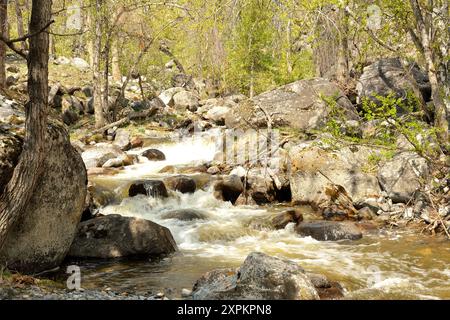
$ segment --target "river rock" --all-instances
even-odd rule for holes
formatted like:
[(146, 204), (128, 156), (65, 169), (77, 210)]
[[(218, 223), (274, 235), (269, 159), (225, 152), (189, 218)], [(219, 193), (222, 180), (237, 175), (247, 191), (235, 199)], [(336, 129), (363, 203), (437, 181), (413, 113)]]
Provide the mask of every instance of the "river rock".
[(116, 168), (133, 165), (137, 158), (133, 155), (125, 154), (123, 155), (122, 155), (117, 158), (110, 159), (105, 162), (102, 166), (104, 168)]
[(321, 300), (332, 300), (339, 299), (344, 297), (344, 290), (340, 283), (332, 281), (325, 276), (320, 274), (315, 274), (307, 273), (308, 277), (318, 292)]
[(166, 255), (175, 252), (177, 248), (175, 241), (169, 229), (147, 220), (128, 217), (123, 217), (119, 215), (109, 215), (93, 219), (80, 223), (76, 237), (70, 249), (68, 256), (78, 258), (101, 258), (103, 259), (125, 257), (141, 257), (145, 258)]
[[(6, 238), (5, 244), (0, 254), (0, 261), (6, 261), (9, 269), (25, 273), (35, 273), (54, 268), (60, 265), (67, 254), (76, 232), (84, 207), (86, 197), (87, 181), (86, 170), (80, 155), (70, 144), (68, 133), (61, 127), (55, 124), (49, 123), (48, 128), (46, 157), (43, 163), (43, 174), (39, 179), (28, 204), (24, 209), (25, 214), (21, 216)], [(15, 151), (16, 147), (0, 150), (0, 159), (3, 158), (2, 152), (12, 152), (6, 159), (14, 159), (14, 154), (18, 155), (20, 148)], [(2, 182), (5, 176), (2, 171), (0, 175)], [(18, 158), (12, 161), (16, 165)]]
[(310, 236), (315, 239), (321, 241), (336, 241), (345, 239), (350, 240), (357, 240), (362, 238), (362, 234), (360, 230), (357, 225), (351, 222), (320, 221), (311, 221), (309, 222), (303, 222), (297, 225), (295, 229), (298, 234), (305, 237)]
[(277, 230), (284, 229), (289, 223), (293, 223), (297, 224), (303, 221), (303, 215), (300, 210), (296, 209), (292, 209), (294, 210), (288, 210), (276, 215), (271, 219), (271, 223), (273, 227)]
[(264, 169), (254, 168), (249, 170), (247, 174), (246, 186), (244, 192), (241, 194), (235, 204), (241, 205), (250, 204), (255, 204), (260, 205), (270, 203), (276, 200), (276, 189), (273, 182), (272, 178), (268, 174), (264, 174)]
[(164, 153), (159, 150), (155, 149), (147, 149), (149, 150), (145, 150), (141, 155), (141, 156), (145, 157), (149, 160), (154, 161), (162, 161), (166, 160)]
[(244, 191), (244, 187), (240, 177), (236, 175), (231, 175), (223, 177), (221, 180), (216, 181), (214, 185), (214, 195), (217, 199), (225, 201), (229, 201), (235, 203), (239, 196)]
[(183, 221), (202, 220), (208, 219), (207, 218), (207, 213), (199, 210), (193, 209), (178, 209), (180, 210), (175, 210), (167, 212), (161, 215), (162, 220), (163, 219), (175, 219)]
[(93, 146), (88, 149), (82, 153), (82, 157), (87, 169), (98, 167), (102, 167), (107, 161), (111, 159), (115, 159), (126, 155), (119, 147), (106, 143), (99, 143)]
[(228, 128), (247, 127), (249, 123), (258, 127), (266, 127), (267, 121), (265, 114), (256, 106), (260, 106), (272, 114), (272, 122), (273, 127), (282, 127), (286, 126), (302, 130), (308, 130), (317, 129), (323, 126), (326, 122), (332, 108), (324, 101), (323, 97), (334, 101), (338, 109), (350, 120), (359, 120), (358, 112), (346, 96), (337, 85), (324, 79), (318, 78), (316, 79), (300, 80), (261, 94), (255, 97), (250, 101), (245, 101), (241, 103), (229, 113), (225, 121)]
[(364, 171), (363, 167), (372, 151), (365, 148), (361, 148), (353, 151), (346, 147), (335, 150), (326, 149), (310, 144), (296, 146), (290, 149), (289, 154), (291, 161), (290, 179), (290, 184), (292, 195), (292, 201), (295, 203), (313, 205), (319, 207), (324, 203), (328, 203), (332, 200), (326, 191), (332, 181), (336, 185), (343, 187), (354, 203), (364, 202), (367, 198), (377, 198), (381, 196), (381, 191), (377, 177), (373, 174)]
[(206, 274), (195, 283), (193, 290), (192, 296), (194, 300), (306, 300), (314, 300), (319, 299), (318, 293), (303, 269), (295, 263), (291, 261), (269, 256), (258, 252), (254, 252), (249, 255), (241, 266), (237, 270), (229, 269), (214, 270)]
[(404, 152), (394, 156), (394, 158), (382, 164), (378, 172), (378, 178), (383, 190), (387, 192), (389, 198), (391, 198), (393, 202), (400, 202), (407, 203), (420, 188), (422, 183), (430, 179), (430, 171), (426, 160), (413, 152)]
[(135, 182), (130, 186), (129, 191), (129, 197), (133, 197), (137, 195), (144, 195), (156, 198), (168, 198), (168, 193), (166, 187), (163, 181), (157, 180), (147, 180)]
[(144, 141), (139, 137), (134, 137), (130, 140), (131, 148), (131, 149), (140, 148), (142, 148), (144, 144)]
[(175, 176), (164, 179), (164, 182), (169, 189), (183, 193), (193, 193), (195, 192), (197, 187), (196, 184), (195, 180), (187, 176), (179, 175), (180, 176)]
[[(431, 86), (427, 74), (417, 66), (417, 64), (408, 65), (398, 58), (385, 58), (377, 61), (370, 65), (365, 67), (357, 85), (358, 96), (360, 100), (367, 98), (377, 101), (376, 96), (386, 96), (390, 93), (394, 93), (399, 97), (404, 97), (408, 91), (412, 91), (419, 97), (423, 98), (425, 102), (430, 101), (431, 97)], [(405, 110), (397, 110), (402, 114)]]
[(128, 130), (122, 129), (118, 129), (115, 134), (115, 136), (113, 144), (114, 145), (120, 148), (121, 150), (126, 151), (130, 149), (131, 147), (130, 138), (130, 134)]

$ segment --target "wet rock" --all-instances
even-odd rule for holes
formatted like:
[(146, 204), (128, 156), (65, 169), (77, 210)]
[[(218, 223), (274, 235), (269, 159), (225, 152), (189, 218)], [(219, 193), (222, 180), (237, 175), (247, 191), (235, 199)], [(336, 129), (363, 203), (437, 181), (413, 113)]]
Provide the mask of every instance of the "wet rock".
[(405, 152), (395, 155), (394, 158), (382, 164), (378, 172), (378, 178), (383, 190), (387, 192), (389, 198), (391, 198), (393, 202), (400, 202), (407, 203), (421, 187), (421, 183), (430, 179), (429, 167), (426, 160), (413, 152)]
[(183, 193), (193, 193), (195, 192), (197, 187), (196, 184), (195, 180), (187, 176), (179, 175), (181, 176), (177, 176), (166, 178), (164, 181), (167, 186), (169, 189)]
[(318, 274), (314, 274), (308, 273), (308, 277), (316, 289), (318, 293), (321, 300), (330, 300), (339, 299), (344, 297), (344, 289), (339, 283), (334, 281), (330, 281), (326, 276)]
[(271, 223), (273, 227), (277, 230), (283, 229), (290, 223), (295, 223), (297, 224), (303, 221), (303, 215), (300, 210), (296, 209), (292, 209), (294, 210), (288, 210), (277, 215), (271, 219)]
[(108, 215), (80, 223), (76, 237), (67, 256), (79, 258), (100, 258), (104, 259), (135, 256), (145, 258), (152, 257), (156, 257), (169, 254), (174, 252), (178, 249), (169, 229), (147, 220), (127, 217), (123, 217), (119, 215)]
[[(87, 180), (86, 170), (80, 155), (71, 145), (66, 129), (49, 122), (47, 138), (46, 156), (42, 164), (43, 168), (42, 174), (38, 180), (30, 200), (24, 210), (27, 214), (22, 215), (14, 226), (9, 232), (0, 255), (0, 264), (5, 262), (10, 270), (16, 270), (23, 273), (36, 273), (57, 267), (61, 264), (72, 242), (84, 208), (87, 188), (86, 184)], [(4, 176), (2, 171), (0, 175), (2, 181)]]
[(191, 209), (182, 209), (178, 210), (175, 210), (167, 212), (161, 215), (162, 219), (175, 219), (183, 221), (202, 220), (208, 219), (207, 218), (207, 213), (199, 210)]
[(130, 134), (127, 130), (123, 129), (118, 129), (115, 134), (115, 136), (113, 144), (114, 145), (120, 148), (121, 150), (126, 151), (130, 149), (131, 147), (130, 138)]
[(241, 300), (245, 299), (264, 300), (313, 300), (320, 299), (317, 291), (302, 268), (293, 262), (265, 255), (266, 254), (256, 252), (249, 255), (241, 266), (237, 270), (227, 269), (215, 270), (206, 274), (196, 282), (194, 286), (192, 296), (194, 300)]
[(261, 94), (255, 97), (250, 101), (245, 101), (241, 103), (229, 113), (225, 121), (228, 128), (234, 128), (242, 126), (248, 126), (248, 123), (258, 127), (267, 127), (267, 120), (263, 112), (256, 106), (258, 105), (270, 111), (273, 115), (273, 127), (286, 126), (302, 130), (308, 130), (317, 129), (321, 127), (326, 123), (331, 107), (324, 101), (323, 97), (336, 101), (336, 105), (348, 119), (349, 120), (359, 120), (358, 113), (350, 101), (340, 89), (337, 85), (324, 79), (318, 78), (316, 79), (300, 80)]
[(244, 190), (244, 187), (240, 177), (234, 175), (230, 175), (224, 177), (216, 182), (214, 186), (214, 196), (218, 199), (225, 201), (229, 201), (235, 203), (239, 196)]
[(144, 144), (144, 141), (139, 137), (134, 137), (130, 140), (131, 148), (131, 149), (140, 148), (142, 148)]
[(166, 160), (164, 153), (159, 150), (155, 149), (147, 149), (149, 150), (145, 150), (141, 155), (141, 156), (145, 157), (149, 160), (154, 161), (162, 161)]
[(358, 211), (357, 216), (358, 214), (359, 219), (364, 220), (371, 220), (377, 217), (376, 212), (374, 212), (374, 210), (368, 207), (364, 207), (359, 210)]
[(345, 239), (350, 240), (357, 240), (362, 238), (362, 234), (360, 230), (355, 223), (347, 222), (323, 221), (312, 221), (310, 222), (303, 222), (297, 225), (295, 230), (299, 234), (306, 237), (310, 236), (315, 239), (321, 241), (336, 241)]
[(82, 157), (87, 169), (98, 167), (102, 167), (108, 160), (117, 158), (125, 156), (125, 153), (116, 146), (106, 143), (98, 143), (94, 146), (92, 146), (82, 153)]
[(246, 186), (244, 191), (236, 202), (237, 205), (254, 204), (261, 205), (274, 202), (276, 199), (276, 189), (273, 182), (272, 178), (268, 174), (264, 174), (264, 169), (255, 168), (248, 171), (247, 175)]
[(166, 187), (163, 181), (157, 180), (147, 180), (135, 182), (130, 186), (129, 191), (129, 197), (133, 197), (137, 195), (144, 195), (156, 198), (168, 198), (168, 193)]

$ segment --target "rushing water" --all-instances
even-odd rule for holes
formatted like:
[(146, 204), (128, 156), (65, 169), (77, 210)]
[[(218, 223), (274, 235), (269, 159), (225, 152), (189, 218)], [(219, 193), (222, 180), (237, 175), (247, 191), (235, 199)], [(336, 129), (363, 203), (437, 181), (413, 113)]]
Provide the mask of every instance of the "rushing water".
[[(91, 287), (110, 288), (114, 290), (145, 292), (165, 291), (171, 297), (180, 297), (181, 288), (190, 288), (201, 275), (213, 269), (239, 266), (250, 252), (258, 251), (295, 261), (309, 272), (322, 273), (344, 285), (349, 299), (450, 299), (450, 250), (449, 241), (406, 232), (386, 231), (368, 234), (358, 241), (320, 242), (308, 237), (303, 239), (293, 231), (293, 224), (277, 231), (254, 227), (254, 221), (286, 209), (285, 206), (254, 207), (250, 206), (236, 206), (214, 199), (211, 190), (199, 190), (193, 194), (176, 193), (167, 199), (157, 199), (141, 196), (126, 198), (126, 191), (131, 182), (143, 178), (162, 178), (168, 175), (157, 173), (166, 166), (194, 165), (212, 160), (216, 151), (215, 144), (217, 140), (214, 136), (153, 146), (164, 152), (168, 160), (161, 162), (149, 162), (142, 159), (143, 163), (129, 167), (118, 175), (91, 177), (91, 183), (114, 193), (116, 201), (101, 210), (103, 214), (118, 214), (149, 219), (170, 229), (179, 247), (179, 252), (168, 258), (158, 261), (132, 261), (82, 262), (82, 286)], [(185, 221), (161, 218), (165, 212), (176, 209), (194, 209), (205, 211), (209, 218), (205, 220)]]

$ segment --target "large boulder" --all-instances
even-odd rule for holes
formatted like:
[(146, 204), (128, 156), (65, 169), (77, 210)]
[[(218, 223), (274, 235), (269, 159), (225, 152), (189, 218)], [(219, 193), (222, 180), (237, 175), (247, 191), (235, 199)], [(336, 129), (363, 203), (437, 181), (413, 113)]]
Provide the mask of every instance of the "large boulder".
[(379, 60), (364, 68), (363, 73), (360, 78), (357, 85), (357, 90), (359, 99), (368, 98), (377, 102), (376, 96), (386, 96), (393, 92), (398, 97), (405, 97), (408, 91), (414, 92), (418, 97), (423, 98), (425, 102), (429, 101), (431, 97), (431, 86), (428, 77), (425, 72), (420, 69), (416, 64), (408, 64), (397, 58), (387, 58)]
[(381, 194), (381, 190), (376, 176), (363, 170), (372, 152), (369, 148), (359, 147), (355, 149), (344, 147), (334, 150), (319, 147), (312, 144), (301, 144), (290, 149), (289, 154), (291, 161), (290, 183), (292, 195), (292, 200), (294, 203), (314, 205), (318, 207), (330, 201), (330, 185), (337, 185), (343, 187), (354, 203), (362, 203), (369, 198), (378, 198)]
[(256, 204), (260, 205), (270, 203), (276, 200), (276, 189), (274, 185), (272, 177), (265, 170), (261, 168), (254, 168), (249, 170), (246, 176), (247, 177), (245, 189), (238, 199), (236, 204), (240, 205), (247, 204)]
[[(35, 273), (54, 268), (60, 265), (67, 253), (74, 238), (84, 208), (87, 189), (87, 176), (85, 166), (79, 153), (71, 146), (68, 134), (63, 128), (53, 124), (49, 124), (46, 156), (43, 164), (43, 174), (39, 179), (23, 214), (9, 233), (0, 256), (0, 261), (5, 261), (10, 269), (26, 273)], [(5, 157), (15, 164), (17, 163), (20, 146), (16, 145), (14, 147), (0, 150), (0, 160), (3, 156), (2, 152), (7, 152), (11, 155)], [(5, 171), (1, 172), (2, 184), (8, 179), (2, 179), (10, 174), (12, 168), (8, 165)]]
[(383, 189), (394, 202), (400, 202), (407, 203), (413, 198), (415, 193), (420, 189), (422, 184), (430, 179), (430, 170), (427, 161), (413, 152), (404, 152), (394, 156), (392, 159), (382, 164), (378, 172), (378, 179)]
[(250, 254), (241, 266), (237, 270), (229, 269), (215, 270), (208, 273), (198, 280), (194, 286), (192, 296), (194, 300), (245, 300), (249, 299), (258, 300), (318, 300), (319, 296), (317, 291), (303, 269), (294, 262), (269, 256), (262, 253), (255, 252)]
[(317, 129), (326, 124), (329, 115), (333, 108), (338, 112), (350, 120), (358, 120), (359, 116), (349, 99), (345, 95), (338, 86), (324, 79), (318, 78), (307, 80), (300, 80), (254, 97), (251, 101), (245, 101), (241, 103), (229, 113), (226, 119), (226, 125), (230, 128), (234, 128), (250, 124), (261, 127), (265, 127), (267, 123), (266, 115), (260, 110), (259, 106), (266, 110), (272, 115), (273, 126), (285, 126), (303, 130)]
[(361, 230), (357, 226), (357, 225), (351, 222), (320, 221), (309, 221), (307, 222), (303, 222), (299, 224), (295, 227), (296, 232), (302, 236), (310, 236), (315, 239), (321, 241), (327, 241), (350, 240), (357, 240), (362, 238), (362, 234)]
[(185, 91), (184, 88), (180, 87), (173, 87), (175, 88), (171, 88), (164, 91), (159, 95), (159, 99), (166, 105), (172, 107), (174, 106), (174, 100), (173, 98), (176, 93), (180, 92)]
[(98, 167), (102, 167), (108, 160), (123, 157), (126, 155), (119, 147), (111, 144), (105, 143), (99, 143), (87, 149), (87, 150), (82, 153), (82, 157), (87, 169)]
[(76, 237), (70, 249), (68, 256), (72, 257), (87, 258), (100, 258), (104, 259), (134, 256), (139, 257), (156, 257), (169, 254), (174, 252), (178, 249), (169, 229), (147, 220), (128, 217), (123, 217), (119, 215), (108, 215), (80, 223)]

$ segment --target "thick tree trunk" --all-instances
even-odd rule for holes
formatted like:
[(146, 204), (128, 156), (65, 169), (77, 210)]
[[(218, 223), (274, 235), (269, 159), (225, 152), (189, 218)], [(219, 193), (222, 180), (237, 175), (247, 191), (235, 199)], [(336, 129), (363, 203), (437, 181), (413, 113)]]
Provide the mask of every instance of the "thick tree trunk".
[[(7, 38), (9, 37), (8, 32), (7, 9), (7, 5), (8, 1), (6, 0), (0, 0), (0, 33), (4, 36), (2, 37)], [(2, 42), (0, 40), (0, 88), (2, 88), (6, 86), (6, 72), (5, 67), (6, 49), (6, 45)]]
[(43, 159), (46, 155), (47, 118), (48, 110), (48, 69), (49, 47), (49, 36), (47, 32), (40, 32), (51, 19), (52, 0), (33, 0), (30, 25), (29, 29), (30, 33), (35, 35), (30, 38), (30, 47), (28, 59), (28, 82), (29, 100), (26, 105), (25, 135), (22, 153), (12, 177), (0, 198), (0, 251), (3, 246), (9, 231), (23, 212), (41, 175)]
[(95, 30), (93, 52), (93, 75), (94, 103), (95, 123), (95, 127), (98, 128), (103, 127), (105, 123), (105, 118), (104, 113), (102, 92), (102, 86), (101, 65), (100, 61), (101, 57), (102, 37), (102, 19), (101, 15), (102, 5), (102, 0), (96, 0), (96, 9), (95, 26)]

